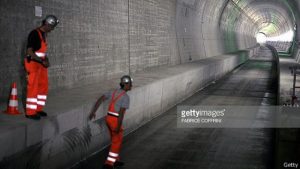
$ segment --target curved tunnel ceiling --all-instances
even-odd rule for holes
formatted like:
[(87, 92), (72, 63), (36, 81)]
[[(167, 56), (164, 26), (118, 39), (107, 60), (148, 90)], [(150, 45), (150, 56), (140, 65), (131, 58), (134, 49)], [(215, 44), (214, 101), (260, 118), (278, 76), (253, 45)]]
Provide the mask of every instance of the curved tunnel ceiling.
[(244, 14), (238, 18), (241, 21), (234, 21), (235, 25), (235, 29), (239, 29), (238, 32), (244, 32), (245, 30), (249, 31), (248, 25), (243, 25), (245, 18), (250, 19), (255, 26), (255, 30), (251, 30), (251, 34), (255, 34), (259, 32), (263, 33), (269, 37), (278, 36), (287, 32), (294, 29), (295, 19), (294, 12), (290, 6), (287, 0), (228, 0), (228, 3), (232, 3), (237, 9), (239, 9), (241, 14)]

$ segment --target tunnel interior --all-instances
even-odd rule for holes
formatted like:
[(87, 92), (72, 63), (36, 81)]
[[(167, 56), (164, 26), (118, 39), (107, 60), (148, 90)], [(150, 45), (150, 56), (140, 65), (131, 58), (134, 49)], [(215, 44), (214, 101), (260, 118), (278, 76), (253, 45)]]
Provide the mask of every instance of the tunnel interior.
[[(59, 18), (60, 23), (47, 37), (49, 48), (47, 54), (50, 60), (49, 75), (49, 105), (47, 110), (52, 110), (51, 116), (42, 122), (34, 123), (24, 120), (23, 116), (10, 117), (0, 114), (3, 125), (0, 141), (6, 144), (0, 145), (0, 166), (17, 166), (21, 169), (25, 164), (47, 169), (69, 167), (107, 146), (109, 137), (105, 129), (105, 105), (99, 110), (96, 121), (88, 122), (86, 116), (96, 99), (101, 93), (118, 86), (120, 75), (129, 74), (134, 78), (134, 88), (130, 96), (133, 103), (125, 120), (125, 133), (129, 134), (170, 109), (182, 101), (208, 86), (214, 90), (213, 86), (220, 86), (219, 92), (231, 92), (238, 97), (242, 96), (253, 97), (251, 90), (264, 89), (263, 84), (271, 88), (273, 92), (258, 91), (255, 103), (260, 104), (261, 100), (274, 104), (278, 103), (276, 94), (290, 97), (290, 73), (288, 66), (300, 64), (300, 50), (299, 46), (300, 32), (300, 1), (290, 0), (100, 0), (83, 1), (79, 0), (47, 0), (43, 1), (29, 0), (0, 0), (0, 30), (2, 34), (0, 38), (0, 108), (5, 109), (12, 82), (17, 82), (20, 100), (26, 98), (26, 74), (24, 70), (24, 59), (28, 33), (41, 24), (43, 18), (48, 14), (53, 14)], [(279, 70), (275, 70), (275, 62), (279, 62), (278, 55), (283, 56), (284, 73), (278, 85), (274, 85), (279, 78), (261, 78), (267, 74), (278, 75)], [(238, 80), (215, 84), (219, 80), (229, 73), (235, 73), (239, 68), (244, 74), (237, 73), (233, 76), (242, 76), (243, 80)], [(300, 139), (297, 131), (286, 131), (284, 136)], [(224, 98), (217, 103), (221, 104), (226, 102), (235, 103), (243, 100), (236, 97), (232, 100)], [(259, 140), (260, 135), (267, 134), (262, 131), (252, 131), (255, 141)], [(268, 135), (267, 142), (273, 145), (273, 130)], [(173, 126), (170, 133), (175, 135), (177, 128)], [(231, 91), (222, 90), (228, 87), (237, 87)], [(283, 90), (276, 90), (279, 85), (287, 87)], [(195, 137), (187, 132), (181, 132), (188, 137)], [(167, 126), (174, 123), (174, 119), (163, 125)], [(217, 92), (211, 91), (203, 95), (213, 95)], [(242, 87), (251, 89), (247, 92), (243, 91)], [(174, 116), (173, 112), (164, 116)], [(17, 158), (21, 163), (13, 163)], [(25, 108), (21, 102), (18, 107)], [(193, 133), (200, 137), (201, 133)], [(37, 163), (29, 163), (35, 159)], [(235, 139), (240, 143), (244, 140)], [(210, 134), (209, 130), (203, 134)], [(216, 132), (223, 133), (223, 129)], [(291, 64), (288, 59), (294, 60)], [(248, 103), (246, 98), (243, 104)], [(162, 137), (166, 137), (163, 132)]]

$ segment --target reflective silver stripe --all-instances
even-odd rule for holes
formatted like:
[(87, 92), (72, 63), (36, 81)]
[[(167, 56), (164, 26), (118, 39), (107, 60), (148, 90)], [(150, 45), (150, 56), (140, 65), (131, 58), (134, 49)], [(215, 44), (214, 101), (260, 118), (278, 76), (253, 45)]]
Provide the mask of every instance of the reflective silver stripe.
[(11, 92), (12, 95), (17, 95), (17, 89), (15, 88), (13, 88)]
[(9, 102), (9, 106), (12, 107), (17, 107), (18, 105), (18, 101), (16, 100), (10, 100)]
[(47, 98), (47, 96), (45, 95), (38, 95), (37, 98), (40, 99), (46, 100)]
[(40, 105), (44, 106), (45, 105), (45, 101), (37, 101), (37, 104)]
[(37, 109), (37, 105), (27, 104), (26, 103), (26, 108), (31, 109), (37, 110), (35, 109)]
[(114, 157), (118, 157), (118, 154), (111, 152), (109, 152), (109, 156)]
[(119, 116), (119, 114), (114, 112), (109, 112), (107, 113), (115, 116)]
[(109, 157), (107, 157), (107, 160), (113, 162), (117, 161), (116, 160), (116, 159)]
[(46, 56), (46, 53), (39, 52), (35, 52), (35, 53), (38, 57), (42, 57)]
[(28, 102), (37, 103), (37, 99), (35, 98), (27, 98), (26, 102), (27, 101)]

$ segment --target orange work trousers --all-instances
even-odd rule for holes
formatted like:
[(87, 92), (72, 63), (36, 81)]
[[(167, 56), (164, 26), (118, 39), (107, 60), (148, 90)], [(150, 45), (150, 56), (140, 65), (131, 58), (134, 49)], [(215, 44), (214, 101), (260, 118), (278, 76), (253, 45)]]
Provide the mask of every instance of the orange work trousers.
[(27, 89), (26, 110), (26, 115), (35, 115), (38, 111), (42, 111), (42, 110), (45, 105), (47, 97), (48, 91), (48, 70), (41, 64), (34, 61), (27, 62), (27, 59), (25, 59), (25, 67), (27, 74)]
[(112, 165), (117, 161), (120, 159), (119, 153), (120, 153), (121, 146), (123, 138), (123, 126), (118, 133), (115, 131), (118, 125), (118, 117), (110, 116), (112, 115), (107, 115), (106, 118), (106, 123), (108, 127), (111, 138), (111, 145), (109, 153), (107, 159), (105, 163), (111, 165)]

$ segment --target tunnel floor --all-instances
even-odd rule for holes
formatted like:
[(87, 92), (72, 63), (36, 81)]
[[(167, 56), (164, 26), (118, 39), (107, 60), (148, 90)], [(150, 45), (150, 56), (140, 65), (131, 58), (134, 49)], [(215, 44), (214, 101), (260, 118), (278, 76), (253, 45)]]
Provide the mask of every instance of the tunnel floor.
[[(177, 115), (176, 106), (124, 138), (121, 156), (126, 165), (120, 168), (127, 169), (210, 169), (273, 169), (274, 155), (274, 141), (275, 133), (274, 129), (262, 128), (245, 128), (241, 129), (235, 128), (177, 128)], [(259, 56), (252, 58), (229, 74), (195, 94), (178, 105), (243, 105), (248, 106), (271, 105), (275, 105), (277, 97), (276, 75), (274, 70), (271, 52), (265, 48), (261, 48)], [(72, 169), (100, 169), (102, 166), (108, 153), (108, 147), (104, 150), (97, 153), (73, 167)]]

